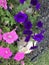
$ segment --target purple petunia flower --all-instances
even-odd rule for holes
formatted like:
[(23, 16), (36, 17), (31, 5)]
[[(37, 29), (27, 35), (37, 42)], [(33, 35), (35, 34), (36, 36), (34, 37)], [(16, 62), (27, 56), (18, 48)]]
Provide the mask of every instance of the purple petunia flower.
[(31, 5), (36, 6), (38, 2), (38, 0), (31, 0), (30, 4), (31, 2)]
[(39, 21), (38, 20), (37, 25), (39, 28), (43, 27), (43, 22), (42, 21)]
[(32, 23), (29, 21), (27, 21), (22, 24), (24, 24), (24, 28), (27, 29), (31, 29), (32, 27)]
[(46, 30), (44, 28), (43, 30), (42, 28), (41, 33), (44, 34)]
[(33, 32), (31, 30), (27, 30), (27, 29), (23, 31), (24, 32), (22, 33), (27, 35), (25, 39), (25, 42), (28, 42), (29, 41), (31, 36)]
[(44, 37), (45, 36), (40, 33), (35, 35), (34, 34), (33, 39), (39, 42), (44, 38)]
[(23, 3), (27, 0), (19, 0), (21, 4), (25, 4)]
[(26, 19), (28, 19), (28, 15), (27, 14), (23, 12), (20, 12), (14, 16), (15, 21), (21, 23), (25, 22)]
[(39, 46), (33, 46), (29, 49), (35, 49)]
[(25, 30), (24, 29), (23, 34), (31, 35), (32, 33), (32, 31), (30, 30)]
[(41, 4), (39, 3), (37, 3), (36, 8), (36, 10), (39, 10), (41, 6)]
[(26, 36), (25, 42), (28, 42), (30, 39), (30, 35)]

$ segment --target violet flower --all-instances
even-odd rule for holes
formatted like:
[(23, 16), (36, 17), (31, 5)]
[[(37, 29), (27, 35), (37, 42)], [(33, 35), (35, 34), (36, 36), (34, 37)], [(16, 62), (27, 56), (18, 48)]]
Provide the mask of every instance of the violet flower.
[(33, 46), (29, 49), (35, 49), (39, 46)]
[(31, 29), (32, 27), (32, 23), (31, 22), (26, 20), (27, 21), (23, 23), (25, 29)]
[(28, 15), (27, 14), (23, 12), (20, 12), (14, 16), (14, 18), (16, 22), (21, 23), (25, 22), (26, 19), (28, 19)]
[(33, 39), (39, 42), (41, 42), (43, 39), (44, 37), (45, 36), (40, 33), (35, 35), (34, 34)]
[(42, 21), (38, 21), (37, 23), (37, 27), (40, 28), (44, 27), (43, 26), (43, 22)]
[(36, 6), (38, 2), (38, 0), (31, 0), (30, 4), (31, 2), (31, 5)]
[(25, 42), (28, 42), (30, 39), (30, 35), (26, 36)]
[(37, 3), (36, 8), (36, 10), (39, 10), (41, 6), (41, 4), (39, 3)]
[(25, 4), (23, 3), (27, 0), (19, 0), (21, 4)]
[(32, 31), (31, 30), (27, 30), (27, 29), (23, 31), (23, 34), (30, 35), (32, 34)]
[(25, 39), (25, 42), (28, 42), (29, 41), (31, 36), (33, 32), (31, 30), (27, 30), (27, 29), (23, 31), (23, 34), (27, 35)]

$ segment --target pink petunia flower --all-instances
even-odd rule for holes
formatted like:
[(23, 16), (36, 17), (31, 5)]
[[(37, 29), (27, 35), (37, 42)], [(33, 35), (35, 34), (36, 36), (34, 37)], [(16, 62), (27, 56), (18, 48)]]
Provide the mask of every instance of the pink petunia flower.
[(9, 44), (11, 44), (18, 39), (18, 36), (14, 30), (13, 31), (4, 33), (3, 36), (3, 40), (4, 40)]
[(17, 61), (21, 61), (20, 60), (24, 59), (25, 54), (22, 52), (17, 52), (15, 56), (14, 55), (14, 59)]
[(7, 48), (1, 47), (0, 48), (0, 57), (3, 57), (5, 59), (10, 59), (8, 58), (12, 55), (12, 51), (11, 53), (10, 48), (6, 47)]
[(4, 8), (5, 9), (7, 9), (7, 0), (0, 0), (0, 6)]

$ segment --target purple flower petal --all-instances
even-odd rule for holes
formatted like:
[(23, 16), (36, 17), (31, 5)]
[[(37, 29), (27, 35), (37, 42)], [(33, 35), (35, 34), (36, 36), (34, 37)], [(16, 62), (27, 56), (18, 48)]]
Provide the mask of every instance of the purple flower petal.
[(38, 1), (39, 0), (31, 0), (31, 5), (35, 6), (36, 4), (37, 6)]
[(41, 4), (39, 3), (37, 3), (36, 8), (36, 10), (39, 10), (41, 6)]
[(33, 32), (30, 30), (25, 30), (24, 29), (23, 34), (31, 35)]
[(29, 49), (35, 49), (39, 46), (33, 46)]
[(38, 27), (41, 28), (43, 27), (43, 22), (42, 21), (38, 21), (37, 24)]
[(41, 34), (44, 34), (46, 30), (41, 30)]
[(21, 4), (25, 4), (23, 3), (27, 0), (19, 0)]
[(25, 29), (31, 29), (32, 27), (32, 23), (29, 21), (27, 21), (23, 23)]
[(28, 36), (30, 35), (26, 36), (25, 42), (28, 42), (30, 40), (30, 36)]
[(26, 18), (27, 20), (28, 18), (27, 14), (23, 13), (24, 12), (20, 12), (14, 16), (15, 21), (21, 23), (25, 22)]
[(44, 37), (45, 36), (40, 33), (35, 35), (34, 34), (33, 39), (39, 42), (42, 40), (43, 40)]

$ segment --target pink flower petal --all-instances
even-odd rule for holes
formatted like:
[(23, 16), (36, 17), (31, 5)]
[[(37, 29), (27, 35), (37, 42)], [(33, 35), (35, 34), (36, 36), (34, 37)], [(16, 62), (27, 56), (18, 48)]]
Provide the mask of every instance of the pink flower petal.
[(17, 52), (15, 56), (14, 55), (14, 59), (17, 61), (19, 61), (25, 58), (23, 57), (25, 56), (23, 52)]

